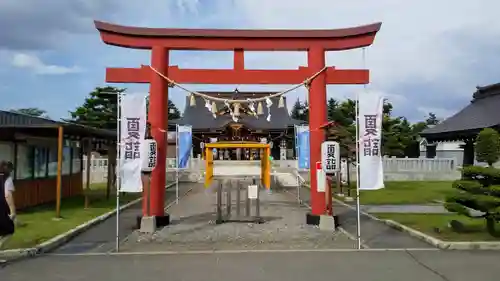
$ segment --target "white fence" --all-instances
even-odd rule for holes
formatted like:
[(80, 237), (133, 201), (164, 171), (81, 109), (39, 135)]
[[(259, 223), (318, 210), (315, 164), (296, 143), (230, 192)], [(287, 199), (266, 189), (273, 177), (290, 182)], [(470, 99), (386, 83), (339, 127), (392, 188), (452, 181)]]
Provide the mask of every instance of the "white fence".
[[(460, 177), (459, 167), (455, 159), (441, 158), (390, 158), (384, 157), (383, 160), (385, 181), (406, 181), (429, 180), (454, 180)], [(93, 158), (90, 168), (91, 173), (90, 178), (90, 183), (103, 183), (107, 181), (107, 166), (108, 162), (106, 158)], [(188, 168), (182, 171), (180, 177), (193, 179), (196, 173), (196, 177), (201, 177), (204, 167), (204, 160), (195, 158), (189, 161)], [(297, 169), (297, 160), (274, 160), (273, 165), (275, 170), (282, 170)], [(167, 180), (171, 180), (175, 179), (175, 158), (167, 158)], [(214, 161), (216, 166), (218, 162), (235, 166), (248, 165), (250, 161)], [(83, 163), (83, 181), (86, 182), (86, 159), (84, 156)], [(350, 168), (350, 175), (353, 180), (356, 176), (356, 170), (354, 164)], [(308, 178), (308, 171), (301, 171), (303, 177)], [(253, 161), (256, 165), (260, 165), (260, 161)]]
[[(108, 167), (108, 161), (107, 157), (92, 157), (90, 165), (90, 183), (107, 183), (108, 173), (107, 171)], [(192, 173), (194, 171), (200, 171), (200, 167), (204, 170), (204, 162), (200, 159), (191, 159), (188, 164), (187, 168), (180, 171), (178, 175), (179, 177), (179, 181), (190, 181), (199, 180), (200, 176)], [(174, 182), (177, 175), (175, 172), (176, 161), (175, 158), (167, 158), (167, 182)], [(87, 157), (83, 155), (82, 169), (83, 183), (86, 183), (87, 179)]]

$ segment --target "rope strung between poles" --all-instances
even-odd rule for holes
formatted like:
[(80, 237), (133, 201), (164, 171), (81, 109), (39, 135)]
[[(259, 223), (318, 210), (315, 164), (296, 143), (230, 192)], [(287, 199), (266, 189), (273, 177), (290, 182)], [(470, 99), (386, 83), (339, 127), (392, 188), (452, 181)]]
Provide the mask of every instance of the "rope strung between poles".
[(168, 81), (172, 85), (177, 87), (187, 92), (204, 98), (209, 100), (222, 102), (237, 103), (247, 103), (251, 101), (256, 102), (260, 101), (264, 101), (269, 98), (277, 97), (288, 93), (304, 85), (307, 89), (311, 82), (319, 75), (329, 67), (326, 66), (308, 78), (304, 80), (301, 84), (295, 85), (288, 89), (274, 94), (269, 95), (265, 97), (243, 100), (230, 100), (222, 98), (215, 97), (198, 92), (189, 90), (173, 80), (163, 74), (153, 67), (149, 66), (152, 70), (164, 79)]
[[(280, 108), (284, 107), (284, 101), (282, 96), (304, 85), (308, 89), (309, 89), (311, 82), (329, 67), (326, 66), (306, 79), (301, 84), (295, 85), (286, 90), (265, 96), (265, 97), (241, 99), (228, 99), (216, 97), (190, 90), (176, 82), (162, 73), (155, 68), (149, 65), (152, 71), (164, 79), (169, 83), (169, 87), (177, 87), (190, 94), (191, 95), (190, 102), (191, 106), (195, 106), (196, 102), (194, 96), (202, 97), (205, 101), (205, 106), (212, 114), (215, 119), (217, 116), (217, 111), (218, 111), (216, 102), (222, 102), (228, 109), (233, 121), (237, 122), (240, 114), (241, 103), (248, 104), (248, 108), (251, 114), (257, 118), (258, 116), (263, 114), (262, 104), (261, 102), (265, 101), (268, 111), (267, 120), (269, 123), (271, 116), (270, 109), (273, 103), (272, 104), (271, 98), (280, 97), (278, 105)], [(257, 112), (255, 109), (254, 103), (258, 102)], [(230, 107), (233, 104), (234, 109)]]

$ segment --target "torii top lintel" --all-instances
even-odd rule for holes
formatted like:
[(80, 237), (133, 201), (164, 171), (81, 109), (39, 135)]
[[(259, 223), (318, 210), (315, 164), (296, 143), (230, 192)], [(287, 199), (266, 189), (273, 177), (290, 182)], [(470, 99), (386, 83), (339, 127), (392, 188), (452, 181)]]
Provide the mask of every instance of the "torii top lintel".
[(128, 48), (143, 49), (150, 49), (154, 46), (161, 46), (173, 50), (235, 50), (239, 49), (252, 51), (303, 51), (313, 47), (320, 47), (327, 51), (345, 50), (366, 47), (372, 44), (377, 33), (380, 29), (382, 23), (378, 23), (350, 28), (321, 30), (243, 30), (221, 29), (188, 29), (152, 28), (122, 26), (95, 20), (95, 26), (99, 31), (102, 39), (106, 44)]

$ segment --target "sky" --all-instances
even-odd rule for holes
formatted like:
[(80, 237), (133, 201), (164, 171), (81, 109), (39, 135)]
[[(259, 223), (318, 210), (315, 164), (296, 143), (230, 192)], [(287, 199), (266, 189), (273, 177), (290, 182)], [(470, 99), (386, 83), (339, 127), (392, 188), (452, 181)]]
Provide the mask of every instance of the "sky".
[[(138, 67), (142, 64), (149, 64), (149, 51), (125, 49), (106, 45), (102, 42), (92, 20), (101, 20), (123, 25), (150, 27), (193, 28), (280, 29), (334, 29), (383, 22), (373, 45), (367, 48), (364, 60), (361, 49), (327, 53), (327, 65), (345, 69), (367, 67), (371, 72), (371, 81), (366, 90), (382, 93), (394, 106), (394, 114), (414, 121), (423, 120), (431, 111), (441, 118), (449, 117), (469, 103), (477, 86), (500, 82), (500, 25), (497, 20), (500, 1), (490, 0), (459, 1), (445, 0), (307, 0), (71, 0), (0, 0), (0, 82), (1, 109), (6, 110), (19, 108), (36, 107), (46, 110), (52, 119), (68, 118), (68, 112), (78, 107), (95, 87), (105, 86), (105, 67)], [(245, 65), (246, 69), (292, 69), (307, 65), (306, 52), (245, 52)], [(232, 68), (232, 52), (186, 51), (173, 51), (170, 55), (171, 65), (187, 68)], [(193, 90), (241, 90), (245, 91), (284, 90), (290, 86), (284, 85), (184, 85)], [(357, 93), (366, 89), (359, 85), (336, 85), (327, 87), (328, 96), (341, 100), (354, 97)], [(177, 88), (169, 91), (169, 96), (182, 112), (186, 94)], [(147, 85), (129, 84), (111, 84), (134, 92), (148, 92)], [(287, 95), (289, 106), (298, 98), (305, 100), (307, 91), (301, 88)]]

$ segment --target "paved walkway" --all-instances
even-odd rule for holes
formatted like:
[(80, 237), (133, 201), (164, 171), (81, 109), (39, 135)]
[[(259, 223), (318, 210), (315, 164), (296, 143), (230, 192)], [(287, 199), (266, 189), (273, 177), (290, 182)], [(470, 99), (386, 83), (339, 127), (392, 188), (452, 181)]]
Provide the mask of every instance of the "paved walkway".
[(73, 281), (96, 280), (121, 281), (156, 281), (160, 280), (179, 281), (224, 281), (228, 280), (249, 281), (322, 281), (326, 280), (345, 281), (357, 280), (362, 281), (489, 281), (498, 280), (500, 273), (498, 262), (500, 258), (500, 252), (481, 251), (477, 252), (455, 251), (381, 251), (371, 252), (367, 251), (335, 252), (285, 252), (208, 254), (146, 255), (58, 256), (45, 256), (12, 264), (0, 270), (0, 280), (17, 281), (35, 280), (40, 281)]
[[(361, 205), (361, 209), (365, 212), (370, 213), (401, 213), (424, 214), (452, 214), (441, 204), (429, 204), (425, 205), (411, 204), (409, 205)], [(472, 209), (469, 209), (470, 213), (474, 216), (479, 216), (483, 215), (483, 213)], [(355, 206), (354, 204), (350, 204), (351, 206)]]
[[(169, 210), (172, 217), (172, 225), (164, 228), (153, 235), (135, 233), (121, 247), (121, 251), (128, 252), (161, 251), (197, 251), (228, 250), (315, 249), (336, 248), (351, 249), (356, 247), (356, 243), (341, 232), (320, 231), (317, 227), (306, 225), (305, 220), (307, 209), (299, 206), (295, 199), (284, 192), (274, 191), (270, 194), (265, 190), (261, 190), (261, 214), (267, 221), (262, 224), (258, 224), (243, 222), (231, 222), (220, 224), (215, 224), (216, 214), (216, 193), (212, 190), (206, 190), (201, 186), (184, 198), (179, 205), (174, 206)], [(236, 194), (233, 190), (233, 215), (235, 211)], [(242, 192), (242, 198), (247, 192)], [(244, 214), (244, 208), (241, 213)]]
[[(116, 216), (113, 216), (76, 237), (68, 243), (55, 250), (56, 253), (65, 253), (69, 254), (86, 253), (105, 253), (115, 249), (116, 239)], [(136, 223), (137, 216), (141, 215), (142, 205), (143, 204), (139, 203), (121, 212), (120, 213), (120, 235), (122, 239), (126, 238), (134, 231)], [(176, 201), (176, 194), (175, 185), (166, 190), (166, 206)], [(179, 195), (180, 197), (196, 185), (189, 183), (180, 183), (179, 188)]]
[[(370, 248), (387, 249), (398, 249), (421, 248), (430, 248), (434, 247), (429, 244), (400, 231), (394, 229), (381, 222), (376, 221), (365, 215), (361, 215), (361, 237), (364, 244)], [(357, 236), (357, 215), (355, 209), (349, 208), (334, 201), (333, 210), (335, 214), (339, 216), (339, 221), (342, 228), (355, 237)], [(310, 205), (310, 189), (304, 187), (299, 190), (301, 200), (307, 205)], [(296, 198), (297, 188), (289, 189), (290, 193), (290, 196)]]
[(450, 214), (441, 204), (432, 204), (434, 205), (428, 204), (430, 205), (362, 205), (361, 208), (364, 211), (370, 213), (404, 213), (425, 214)]

